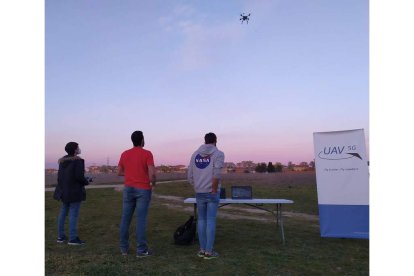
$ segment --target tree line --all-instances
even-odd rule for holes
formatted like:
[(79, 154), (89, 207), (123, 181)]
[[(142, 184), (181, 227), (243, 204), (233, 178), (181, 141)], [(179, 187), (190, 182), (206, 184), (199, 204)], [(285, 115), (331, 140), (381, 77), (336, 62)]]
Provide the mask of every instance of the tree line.
[[(256, 172), (261, 173), (267, 172), (270, 173), (278, 172), (282, 172), (283, 167), (282, 163), (278, 162), (276, 162), (274, 166), (271, 161), (266, 166), (266, 163), (264, 162), (260, 163), (258, 163), (255, 169)], [(307, 162), (303, 162), (299, 165), (307, 167), (314, 169), (315, 164), (314, 161), (312, 161), (308, 164)], [(293, 170), (293, 168), (295, 165), (291, 162), (289, 162), (287, 166), (288, 171), (289, 170)]]

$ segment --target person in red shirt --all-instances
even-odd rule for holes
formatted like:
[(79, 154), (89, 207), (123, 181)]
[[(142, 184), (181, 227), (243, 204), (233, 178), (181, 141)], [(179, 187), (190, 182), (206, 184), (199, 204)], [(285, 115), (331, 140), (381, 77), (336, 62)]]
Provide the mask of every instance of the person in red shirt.
[(123, 203), (123, 208), (120, 229), (120, 247), (122, 255), (127, 255), (129, 247), (129, 227), (133, 214), (136, 208), (136, 223), (137, 257), (142, 257), (151, 256), (152, 252), (148, 247), (146, 235), (147, 214), (152, 193), (152, 188), (156, 183), (156, 178), (153, 155), (150, 151), (143, 149), (145, 143), (142, 131), (134, 131), (131, 136), (134, 147), (123, 152), (119, 161), (118, 168), (118, 175), (124, 176)]

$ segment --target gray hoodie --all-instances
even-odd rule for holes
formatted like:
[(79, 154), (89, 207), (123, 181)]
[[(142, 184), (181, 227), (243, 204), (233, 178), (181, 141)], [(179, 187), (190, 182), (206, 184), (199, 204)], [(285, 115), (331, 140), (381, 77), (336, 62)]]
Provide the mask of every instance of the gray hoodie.
[(212, 191), (212, 182), (213, 178), (221, 179), (221, 171), (224, 165), (224, 153), (216, 148), (213, 144), (202, 144), (193, 154), (190, 161), (188, 168), (188, 180), (194, 187), (195, 193), (207, 193)]

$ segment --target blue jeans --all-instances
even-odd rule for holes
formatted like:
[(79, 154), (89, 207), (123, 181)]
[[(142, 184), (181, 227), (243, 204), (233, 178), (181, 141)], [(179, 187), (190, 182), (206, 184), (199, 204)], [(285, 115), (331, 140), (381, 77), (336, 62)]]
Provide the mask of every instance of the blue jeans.
[(215, 239), (216, 223), (216, 219), (219, 201), (219, 193), (215, 194), (207, 193), (196, 193), (196, 199), (198, 218), (197, 222), (197, 226), (200, 248), (203, 251), (212, 252), (214, 244)]
[(149, 205), (151, 199), (152, 191), (125, 186), (123, 192), (123, 208), (121, 221), (120, 228), (120, 246), (121, 252), (127, 252), (129, 247), (129, 228), (135, 208), (137, 210), (136, 215), (136, 233), (137, 249), (137, 253), (141, 253), (146, 251), (148, 249), (146, 235), (146, 231), (147, 217)]
[(69, 212), (69, 240), (77, 239), (75, 238), (78, 237), (77, 232), (77, 225), (80, 207), (81, 202), (73, 202), (71, 203), (62, 203), (61, 209), (58, 218), (58, 238), (62, 238), (65, 237), (65, 223), (66, 217)]

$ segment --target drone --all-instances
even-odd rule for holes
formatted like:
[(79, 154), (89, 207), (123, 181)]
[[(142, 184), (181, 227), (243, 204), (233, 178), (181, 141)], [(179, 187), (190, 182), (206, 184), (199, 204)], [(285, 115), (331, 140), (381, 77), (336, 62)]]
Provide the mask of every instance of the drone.
[(247, 15), (246, 15), (243, 13), (239, 15), (241, 16), (240, 19), (242, 24), (245, 20), (246, 21), (248, 25), (249, 18), (251, 14), (250, 13)]

